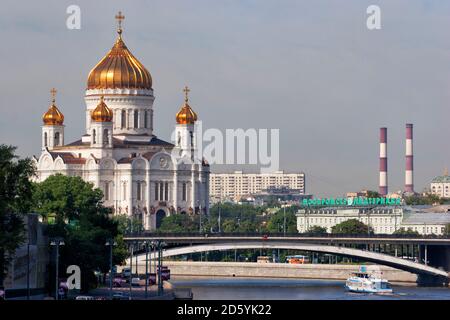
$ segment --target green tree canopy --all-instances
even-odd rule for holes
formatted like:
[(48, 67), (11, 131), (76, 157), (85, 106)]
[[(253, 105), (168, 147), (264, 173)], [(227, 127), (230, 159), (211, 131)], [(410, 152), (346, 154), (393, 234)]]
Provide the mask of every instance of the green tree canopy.
[(45, 181), (35, 184), (33, 196), (34, 210), (46, 217), (53, 213), (56, 217), (55, 223), (50, 225), (48, 229), (49, 237), (60, 237), (64, 239), (65, 245), (61, 250), (61, 273), (69, 265), (77, 265), (81, 268), (82, 278), (82, 290), (85, 291), (95, 286), (95, 280), (94, 271), (108, 272), (109, 268), (109, 251), (105, 244), (111, 238), (117, 242), (114, 251), (113, 264), (121, 264), (126, 256), (126, 250), (122, 236), (119, 231), (119, 222), (109, 217), (110, 209), (103, 206), (102, 200), (103, 196), (101, 190), (93, 188), (92, 184), (86, 182), (79, 177), (71, 177), (58, 174), (49, 177)]
[[(368, 232), (368, 226), (362, 222), (356, 219), (351, 219), (344, 221), (332, 227), (332, 233), (337, 234), (367, 234)], [(373, 234), (373, 229), (374, 228), (370, 227), (370, 233)]]
[(271, 216), (267, 224), (267, 228), (269, 232), (277, 233), (278, 232), (283, 232), (284, 223), (284, 219), (286, 216), (286, 233), (297, 233), (297, 228), (296, 217), (294, 212), (292, 208), (286, 208), (285, 215), (283, 209), (279, 210), (278, 212)]
[(161, 224), (160, 228), (157, 230), (160, 232), (168, 232), (180, 233), (199, 232), (199, 219), (198, 215), (178, 214), (173, 214), (163, 218)]
[(414, 195), (407, 197), (405, 197), (405, 203), (408, 205), (431, 205), (436, 203), (443, 204), (445, 200), (440, 198), (439, 196), (432, 194), (428, 194), (424, 196), (420, 195)]
[(380, 196), (380, 194), (376, 191), (368, 190), (367, 193), (367, 198), (379, 198)]
[(419, 232), (417, 231), (415, 231), (410, 228), (406, 229), (402, 227), (402, 228), (397, 229), (394, 233), (394, 234), (401, 235), (419, 235)]
[(1, 144), (0, 147), (0, 287), (3, 287), (3, 280), (10, 262), (17, 248), (21, 245), (24, 240), (24, 232), (23, 215), (29, 212), (31, 204), (31, 195), (32, 185), (29, 179), (34, 175), (35, 169), (30, 159), (19, 159), (15, 153), (16, 148), (14, 147)]
[(315, 225), (316, 226), (311, 226), (307, 231), (306, 233), (316, 235), (322, 235), (327, 233), (327, 228)]

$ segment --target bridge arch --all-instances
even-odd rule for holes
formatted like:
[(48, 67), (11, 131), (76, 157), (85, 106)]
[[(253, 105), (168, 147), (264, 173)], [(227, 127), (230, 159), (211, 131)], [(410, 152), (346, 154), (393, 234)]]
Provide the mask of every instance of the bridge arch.
[[(357, 258), (361, 260), (391, 267), (420, 275), (429, 276), (433, 276), (443, 278), (448, 282), (449, 275), (447, 271), (425, 265), (385, 254), (344, 247), (336, 246), (303, 243), (273, 242), (245, 242), (215, 243), (178, 247), (163, 250), (163, 258), (174, 256), (211, 251), (222, 251), (248, 249), (284, 249), (306, 251), (331, 254), (353, 258)], [(145, 263), (145, 255), (140, 255), (137, 260)], [(157, 258), (156, 254), (151, 254), (148, 258), (153, 259)]]

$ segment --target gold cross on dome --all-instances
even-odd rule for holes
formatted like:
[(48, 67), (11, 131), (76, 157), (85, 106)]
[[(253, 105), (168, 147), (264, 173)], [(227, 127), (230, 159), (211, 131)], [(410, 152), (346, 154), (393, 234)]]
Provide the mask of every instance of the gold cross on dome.
[(115, 17), (116, 21), (117, 19), (118, 25), (118, 30), (122, 31), (120, 30), (123, 30), (121, 28), (121, 24), (122, 22), (125, 18), (124, 14), (123, 16), (121, 11), (120, 10), (117, 15)]
[(185, 102), (188, 102), (188, 95), (190, 91), (191, 90), (187, 87), (189, 86), (185, 86), (185, 89), (184, 87), (183, 91), (185, 94)]
[(52, 102), (55, 102), (55, 99), (57, 91), (55, 88), (52, 88), (50, 91), (50, 92), (52, 96)]

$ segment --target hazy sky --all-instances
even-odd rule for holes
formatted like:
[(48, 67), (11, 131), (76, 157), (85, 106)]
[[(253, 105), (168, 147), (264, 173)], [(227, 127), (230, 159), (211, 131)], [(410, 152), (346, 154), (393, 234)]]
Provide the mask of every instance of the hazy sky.
[[(168, 141), (174, 124), (174, 116), (182, 102), (182, 88), (186, 84), (191, 87), (191, 105), (198, 114), (206, 128), (280, 128), (281, 170), (306, 172), (307, 191), (318, 196), (335, 195), (364, 188), (378, 189), (378, 131), (380, 126), (388, 126), (389, 186), (391, 191), (403, 188), (404, 174), (405, 122), (414, 123), (415, 179), (416, 190), (421, 190), (450, 163), (450, 1), (441, 0), (337, 1), (266, 1), (262, 0), (182, 1), (16, 1), (3, 0), (0, 9), (0, 109), (0, 143), (17, 145), (22, 157), (40, 153), (41, 117), (49, 105), (49, 89), (55, 86), (58, 90), (57, 103), (66, 118), (66, 143), (76, 140), (83, 134), (85, 125), (85, 106), (83, 98), (88, 73), (113, 45), (116, 36), (114, 16), (119, 9), (124, 13), (124, 41), (136, 57), (145, 65), (152, 75), (155, 94), (155, 134)], [(366, 9), (371, 3), (381, 6), (382, 30), (369, 31), (366, 27)], [(81, 30), (66, 29), (66, 9), (71, 3), (81, 6)], [(214, 171), (224, 170), (215, 166)]]

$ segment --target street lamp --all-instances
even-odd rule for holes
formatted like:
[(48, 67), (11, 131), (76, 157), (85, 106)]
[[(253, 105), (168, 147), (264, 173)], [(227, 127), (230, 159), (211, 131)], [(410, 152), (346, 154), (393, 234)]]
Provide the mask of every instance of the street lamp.
[(159, 241), (157, 242), (158, 252), (158, 296), (162, 295), (163, 293), (162, 271), (162, 249), (165, 245), (165, 243), (161, 241)]
[(197, 199), (197, 203), (199, 208), (199, 232), (201, 235), (202, 231), (202, 208), (200, 203)]
[(52, 239), (50, 243), (51, 246), (55, 246), (56, 250), (56, 269), (55, 276), (56, 280), (55, 289), (55, 300), (58, 300), (59, 282), (59, 248), (60, 246), (64, 246), (65, 244), (63, 239), (59, 237)]
[(116, 246), (117, 246), (117, 242), (112, 239), (108, 239), (106, 243), (105, 242), (105, 246), (109, 246), (110, 252), (110, 267), (109, 284), (110, 290), (109, 296), (110, 294), (110, 298), (112, 301), (112, 295), (113, 277), (113, 247)]
[(28, 240), (27, 247), (27, 300), (30, 300), (31, 293), (30, 292), (30, 250), (31, 240), (30, 242), (31, 237), (30, 228), (31, 230), (30, 222), (30, 218), (37, 215), (38, 217), (38, 222), (42, 222), (43, 221), (42, 216), (35, 213), (29, 213), (27, 217), (27, 236)]
[(287, 206), (283, 205), (284, 212), (284, 216), (283, 229), (284, 236), (286, 236), (286, 207)]
[(144, 242), (146, 252), (145, 267), (145, 297), (147, 300), (148, 296), (148, 276), (149, 278), (148, 271), (148, 262), (149, 246), (149, 242), (147, 241)]
[(220, 202), (219, 200), (218, 207), (218, 230), (220, 234), (221, 232), (221, 209)]

